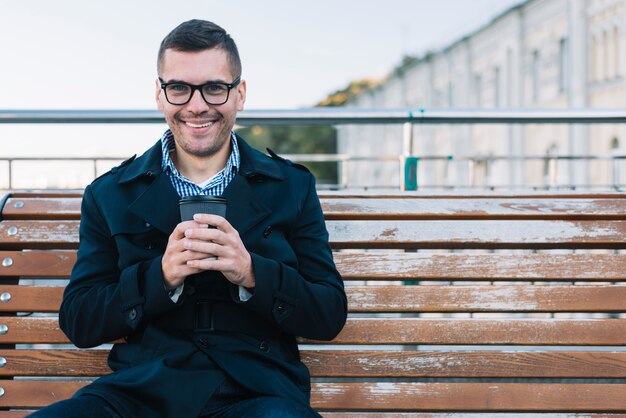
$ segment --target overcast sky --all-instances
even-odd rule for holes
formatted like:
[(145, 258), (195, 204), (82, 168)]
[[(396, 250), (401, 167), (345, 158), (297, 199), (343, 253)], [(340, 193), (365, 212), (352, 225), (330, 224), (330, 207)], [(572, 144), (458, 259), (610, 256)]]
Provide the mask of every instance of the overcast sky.
[(163, 37), (180, 22), (193, 18), (212, 20), (228, 30), (238, 43), (243, 62), (243, 76), (248, 82), (248, 109), (293, 108), (312, 106), (330, 93), (347, 85), (352, 79), (385, 77), (399, 62), (404, 54), (419, 55), (430, 49), (437, 49), (480, 27), (521, 0), (317, 0), (311, 1), (245, 0), (206, 0), (202, 1), (124, 0), (90, 1), (80, 0), (0, 0), (0, 78), (3, 82), (0, 108), (9, 109), (154, 108), (154, 88), (156, 52)]

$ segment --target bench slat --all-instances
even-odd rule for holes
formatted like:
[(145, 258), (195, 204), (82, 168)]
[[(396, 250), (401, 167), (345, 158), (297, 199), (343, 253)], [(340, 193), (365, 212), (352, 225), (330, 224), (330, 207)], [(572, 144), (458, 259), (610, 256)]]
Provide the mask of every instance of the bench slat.
[[(312, 350), (302, 349), (301, 354), (303, 362), (307, 365), (313, 377), (330, 377), (413, 378), (424, 377), (447, 378), (479, 377), (486, 378), (511, 378), (515, 377), (542, 378), (626, 378), (626, 352), (538, 351), (429, 351), (416, 352), (376, 350)], [(0, 350), (0, 356), (7, 362), (0, 370), (0, 377), (29, 376), (91, 377), (111, 373), (107, 363), (108, 350), (46, 349), (30, 349), (26, 350)]]
[[(0, 222), (0, 249), (22, 249), (26, 248), (31, 249), (73, 249), (78, 247), (78, 235), (79, 221), (12, 221), (8, 220)], [(13, 228), (17, 231), (11, 234)]]
[(72, 219), (76, 220), (80, 219), (80, 209), (82, 197), (66, 197), (62, 198), (54, 197), (26, 198), (14, 197), (10, 197), (2, 210), (3, 219), (12, 220), (18, 219), (22, 220), (27, 219), (49, 219), (54, 220), (65, 219), (67, 220)]
[[(565, 219), (626, 219), (626, 215), (623, 210), (623, 200), (615, 197), (599, 199), (589, 198), (544, 198), (532, 196), (518, 197), (461, 199), (457, 197), (413, 197), (400, 196), (393, 198), (385, 198), (321, 197), (321, 203), (326, 219), (332, 220), (343, 219), (412, 219), (416, 220), (441, 219)], [(4, 219), (79, 219), (82, 196), (52, 196), (26, 197), (13, 196), (8, 199), (2, 211)]]
[[(442, 319), (410, 318), (350, 318), (339, 335), (331, 343), (309, 340), (301, 340), (305, 343), (340, 344), (438, 344), (461, 345), (557, 345), (619, 346), (626, 345), (626, 319), (519, 319), (515, 318), (487, 319), (446, 318)], [(68, 343), (67, 339), (60, 329), (56, 318), (31, 317), (0, 317), (0, 323), (8, 326), (8, 332), (0, 337), (0, 344), (43, 343)]]
[(0, 266), (0, 277), (7, 276), (11, 276), (34, 277), (43, 276), (51, 278), (68, 278), (76, 259), (76, 251), (68, 250), (52, 251), (37, 250), (28, 252), (18, 251), (0, 251), (0, 260), (7, 260), (7, 265)]
[[(437, 413), (388, 412), (323, 412), (321, 415), (325, 418), (545, 418), (546, 414), (536, 413), (461, 413), (451, 413), (447, 412)], [(550, 413), (549, 418), (626, 418), (626, 414), (602, 413)], [(0, 411), (0, 417), (4, 417)], [(14, 418), (21, 418), (21, 415)]]
[[(435, 411), (439, 410), (474, 411), (605, 411), (626, 412), (626, 386), (621, 384), (594, 384), (502, 383), (402, 383), (390, 382), (368, 383), (323, 383), (313, 382), (312, 387), (311, 405), (315, 408), (322, 410), (348, 409), (358, 411), (376, 410), (411, 411)], [(87, 383), (83, 381), (65, 381), (59, 382), (22, 380), (0, 382), (5, 394), (0, 399), (0, 407), (40, 407), (71, 396), (74, 392)]]
[(531, 197), (519, 198), (463, 199), (441, 197), (443, 198), (396, 198), (378, 199), (332, 198), (320, 199), (326, 220), (348, 219), (353, 220), (387, 220), (402, 219), (425, 220), (458, 219), (546, 219), (575, 220), (626, 219), (623, 207), (625, 202), (621, 199), (543, 199)]
[(436, 319), (414, 318), (351, 318), (332, 344), (426, 344), (471, 345), (481, 344), (492, 345), (587, 345), (591, 346), (608, 345), (626, 345), (626, 319), (518, 319), (514, 318), (494, 319), (476, 319), (456, 318)]
[[(615, 249), (626, 248), (626, 241), (622, 238), (626, 232), (626, 221), (428, 221), (328, 221), (327, 225), (330, 235), (331, 246), (338, 249), (345, 248), (387, 248), (408, 249), (431, 248), (451, 249), (458, 248), (529, 248), (533, 249), (558, 248), (570, 249), (581, 248), (600, 248)], [(16, 249), (25, 248), (56, 248), (61, 249), (76, 248), (78, 243), (78, 221), (2, 221), (0, 225), (0, 248)], [(9, 235), (10, 228), (17, 228), (17, 233)]]
[[(355, 413), (351, 412), (323, 412), (321, 415), (325, 418), (545, 418), (545, 414), (535, 413), (443, 413), (381, 412), (359, 412)], [(549, 418), (626, 418), (626, 414), (584, 413), (551, 413)], [(0, 418), (23, 418), (33, 411), (0, 411)]]
[[(357, 254), (342, 252), (334, 253), (335, 262), (344, 280), (388, 280), (470, 280), (474, 281), (487, 280), (520, 280), (529, 281), (584, 280), (609, 281), (626, 280), (626, 254), (517, 254), (514, 258), (509, 254), (457, 254), (395, 253), (371, 252)], [(0, 260), (10, 259), (12, 264), (8, 267), (0, 266), (0, 276), (16, 276), (46, 278), (68, 278), (76, 258), (76, 250), (61, 250), (55, 251), (35, 250), (26, 252), (18, 251), (0, 251)]]
[(456, 221), (328, 221), (327, 226), (330, 236), (331, 246), (336, 249), (356, 248), (361, 249), (375, 248), (402, 249), (426, 249), (430, 248), (445, 249), (546, 249), (551, 248), (555, 249), (598, 248), (613, 249), (626, 248), (626, 242), (623, 238), (626, 233), (626, 221), (465, 221)]
[(626, 310), (626, 286), (510, 286), (506, 285), (486, 286), (391, 286), (347, 286), (349, 312), (523, 312), (620, 312)]
[[(389, 285), (365, 286), (354, 286), (350, 285), (346, 287), (349, 312), (358, 313), (461, 312), (619, 312), (626, 311), (626, 286), (582, 286), (532, 286), (528, 285), (460, 286), (436, 286), (432, 285), (408, 286)], [(0, 294), (9, 294), (11, 299), (7, 302), (0, 302), (0, 312), (58, 312), (65, 287), (55, 286), (0, 285)]]
[(333, 255), (344, 280), (356, 279), (437, 280), (520, 280), (530, 281), (554, 280), (593, 280), (606, 281), (626, 279), (626, 254), (517, 254), (513, 257), (509, 254), (439, 254), (417, 253), (385, 253), (377, 252), (355, 253), (339, 252)]
[(626, 386), (618, 384), (558, 384), (536, 383), (405, 383), (382, 382), (378, 383), (313, 383), (311, 403), (314, 407), (322, 410), (342, 408), (353, 410), (435, 410), (479, 411), (483, 410), (542, 411), (613, 411), (626, 412)]

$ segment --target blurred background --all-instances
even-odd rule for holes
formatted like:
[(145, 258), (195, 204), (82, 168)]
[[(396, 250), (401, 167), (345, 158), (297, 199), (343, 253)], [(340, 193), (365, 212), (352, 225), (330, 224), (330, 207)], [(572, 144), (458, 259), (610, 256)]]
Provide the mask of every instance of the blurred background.
[[(626, 63), (626, 0), (440, 0), (436, 2), (422, 0), (281, 2), (275, 1), (147, 1), (94, 3), (63, 1), (26, 0), (0, 3), (0, 48), (2, 52), (0, 110), (28, 109), (125, 110), (154, 109), (156, 52), (161, 39), (177, 24), (191, 18), (209, 19), (225, 27), (238, 43), (248, 86), (247, 109), (311, 109), (316, 107), (380, 111), (385, 109), (468, 110), (500, 114), (520, 109), (531, 115), (522, 123), (484, 124), (466, 123), (406, 124), (366, 124), (272, 125), (261, 123), (238, 127), (238, 132), (260, 149), (271, 148), (311, 167), (324, 187), (401, 188), (406, 181), (402, 172), (410, 155), (417, 189), (544, 189), (620, 189), (626, 180), (624, 158), (625, 124), (533, 123), (532, 114), (554, 109), (625, 110), (626, 98), (624, 70)], [(161, 136), (166, 124), (0, 124), (0, 189), (82, 187), (123, 159), (142, 152)]]

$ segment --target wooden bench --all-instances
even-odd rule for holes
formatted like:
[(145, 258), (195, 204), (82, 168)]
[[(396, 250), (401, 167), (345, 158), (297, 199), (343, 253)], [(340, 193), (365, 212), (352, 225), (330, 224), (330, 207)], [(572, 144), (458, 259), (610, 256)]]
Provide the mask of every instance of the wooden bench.
[[(333, 342), (302, 341), (302, 356), (313, 377), (312, 403), (326, 418), (387, 417), (515, 416), (528, 417), (543, 414), (553, 417), (626, 417), (626, 253), (626, 194), (569, 195), (427, 196), (419, 194), (375, 195), (351, 195), (326, 192), (321, 195), (336, 262), (346, 282), (350, 314), (346, 327)], [(107, 349), (80, 350), (72, 347), (58, 327), (56, 316), (64, 285), (77, 255), (80, 193), (70, 193), (13, 193), (5, 199), (0, 226), (0, 401), (0, 417), (23, 417), (28, 413), (18, 410), (37, 408), (70, 396), (91, 378), (110, 372), (106, 363)]]

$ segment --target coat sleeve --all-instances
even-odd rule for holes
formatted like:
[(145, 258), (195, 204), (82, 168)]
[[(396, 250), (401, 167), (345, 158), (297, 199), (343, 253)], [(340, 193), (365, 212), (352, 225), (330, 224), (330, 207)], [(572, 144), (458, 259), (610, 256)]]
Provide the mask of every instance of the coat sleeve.
[(328, 240), (328, 236), (318, 196), (315, 191), (315, 178), (310, 174), (308, 188), (296, 221), (287, 238), (297, 257), (297, 268), (285, 264), (256, 254), (251, 254), (256, 281), (256, 286), (252, 297), (247, 301), (243, 305), (261, 315), (267, 320), (271, 321), (285, 332), (300, 337), (324, 340), (331, 340), (340, 332), (345, 323), (347, 315), (347, 302), (342, 279), (335, 266)]
[(161, 256), (134, 264), (122, 269), (119, 266), (119, 253), (105, 218), (100, 210), (94, 197), (92, 187), (88, 186), (85, 190), (81, 208), (80, 241), (77, 259), (63, 297), (59, 315), (60, 327), (74, 344), (79, 347), (91, 347), (129, 336), (152, 318), (160, 315), (177, 305), (168, 298), (164, 287), (161, 265)]

